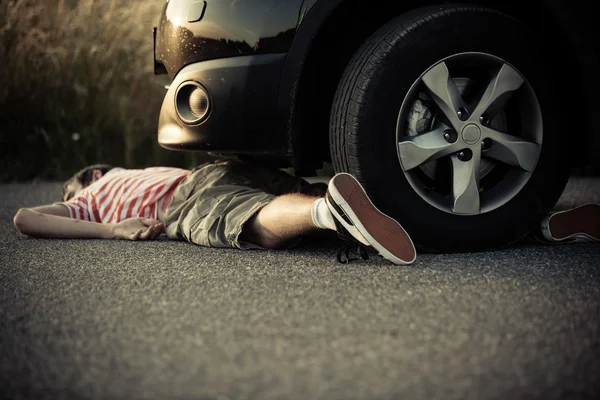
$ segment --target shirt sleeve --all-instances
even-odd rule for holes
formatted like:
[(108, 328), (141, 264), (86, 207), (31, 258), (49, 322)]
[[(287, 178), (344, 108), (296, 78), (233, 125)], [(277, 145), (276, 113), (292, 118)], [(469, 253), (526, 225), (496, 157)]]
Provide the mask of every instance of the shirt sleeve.
[(82, 191), (67, 202), (59, 202), (53, 203), (57, 205), (62, 205), (66, 207), (69, 211), (71, 218), (80, 220), (91, 221), (90, 215), (91, 211), (91, 205), (88, 199), (89, 197), (86, 191)]

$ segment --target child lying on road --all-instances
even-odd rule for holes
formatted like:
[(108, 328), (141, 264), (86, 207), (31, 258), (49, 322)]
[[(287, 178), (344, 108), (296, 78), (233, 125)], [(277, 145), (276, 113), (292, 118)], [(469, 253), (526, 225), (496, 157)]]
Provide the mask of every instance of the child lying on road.
[[(190, 171), (177, 168), (161, 167), (131, 170), (103, 165), (90, 166), (77, 173), (63, 185), (63, 202), (32, 208), (20, 209), (13, 220), (18, 231), (29, 236), (48, 238), (95, 238), (141, 240), (152, 240), (164, 232), (170, 239), (185, 240), (208, 247), (259, 248), (288, 248), (297, 243), (302, 236), (321, 230), (335, 231), (343, 239), (357, 245), (359, 254), (364, 259), (368, 258), (364, 247), (372, 247), (388, 260), (396, 264), (411, 264), (416, 258), (416, 250), (410, 237), (399, 223), (381, 212), (372, 204), (363, 188), (353, 176), (344, 173), (335, 175), (328, 184), (312, 184), (281, 171), (258, 167), (229, 160), (207, 163)], [(545, 242), (600, 241), (600, 205), (589, 204), (548, 216), (542, 223), (536, 238)], [(347, 248), (337, 253), (339, 262), (350, 262)]]

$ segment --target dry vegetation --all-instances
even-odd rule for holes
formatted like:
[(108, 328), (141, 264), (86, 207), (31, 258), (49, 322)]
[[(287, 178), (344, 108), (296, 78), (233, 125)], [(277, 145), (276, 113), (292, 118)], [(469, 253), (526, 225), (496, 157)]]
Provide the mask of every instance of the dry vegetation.
[(154, 165), (188, 166), (197, 162), (198, 155), (172, 152), (160, 148), (156, 142), (156, 130), (159, 110), (164, 94), (164, 81), (154, 76), (152, 70), (152, 29), (166, 0), (1, 0), (0, 7), (0, 181), (38, 178), (47, 179), (62, 179), (86, 164), (106, 162), (127, 167)]

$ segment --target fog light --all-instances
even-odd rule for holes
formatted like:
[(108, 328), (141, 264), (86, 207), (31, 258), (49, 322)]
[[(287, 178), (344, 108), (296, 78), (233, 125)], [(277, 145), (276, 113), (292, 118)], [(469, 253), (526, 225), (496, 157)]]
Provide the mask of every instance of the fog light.
[(210, 98), (207, 92), (203, 86), (196, 82), (184, 82), (179, 87), (176, 94), (176, 109), (179, 117), (185, 124), (197, 124), (203, 122), (208, 116), (210, 109)]
[(190, 95), (189, 100), (189, 104), (191, 113), (198, 118), (202, 119), (207, 114), (208, 110), (208, 104), (209, 102), (207, 93), (202, 89), (198, 87), (193, 90)]

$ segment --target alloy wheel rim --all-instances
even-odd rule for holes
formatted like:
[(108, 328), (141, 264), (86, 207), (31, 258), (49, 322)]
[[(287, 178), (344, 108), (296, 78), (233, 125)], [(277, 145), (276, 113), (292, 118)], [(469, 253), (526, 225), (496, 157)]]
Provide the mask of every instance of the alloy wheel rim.
[[(426, 70), (413, 84), (405, 98), (398, 114), (396, 140), (398, 158), (405, 176), (413, 188), (425, 201), (444, 212), (461, 215), (476, 215), (491, 211), (504, 205), (514, 198), (529, 180), (537, 165), (541, 150), (543, 131), (541, 109), (537, 98), (529, 82), (516, 68), (500, 58), (486, 53), (460, 53), (443, 59)], [(408, 126), (408, 118), (414, 110), (416, 102), (424, 99), (427, 103), (434, 118), (418, 125), (426, 127), (418, 132)], [(457, 82), (466, 79), (471, 82), (469, 90), (458, 90)], [(440, 173), (434, 177), (431, 173), (432, 163)]]

